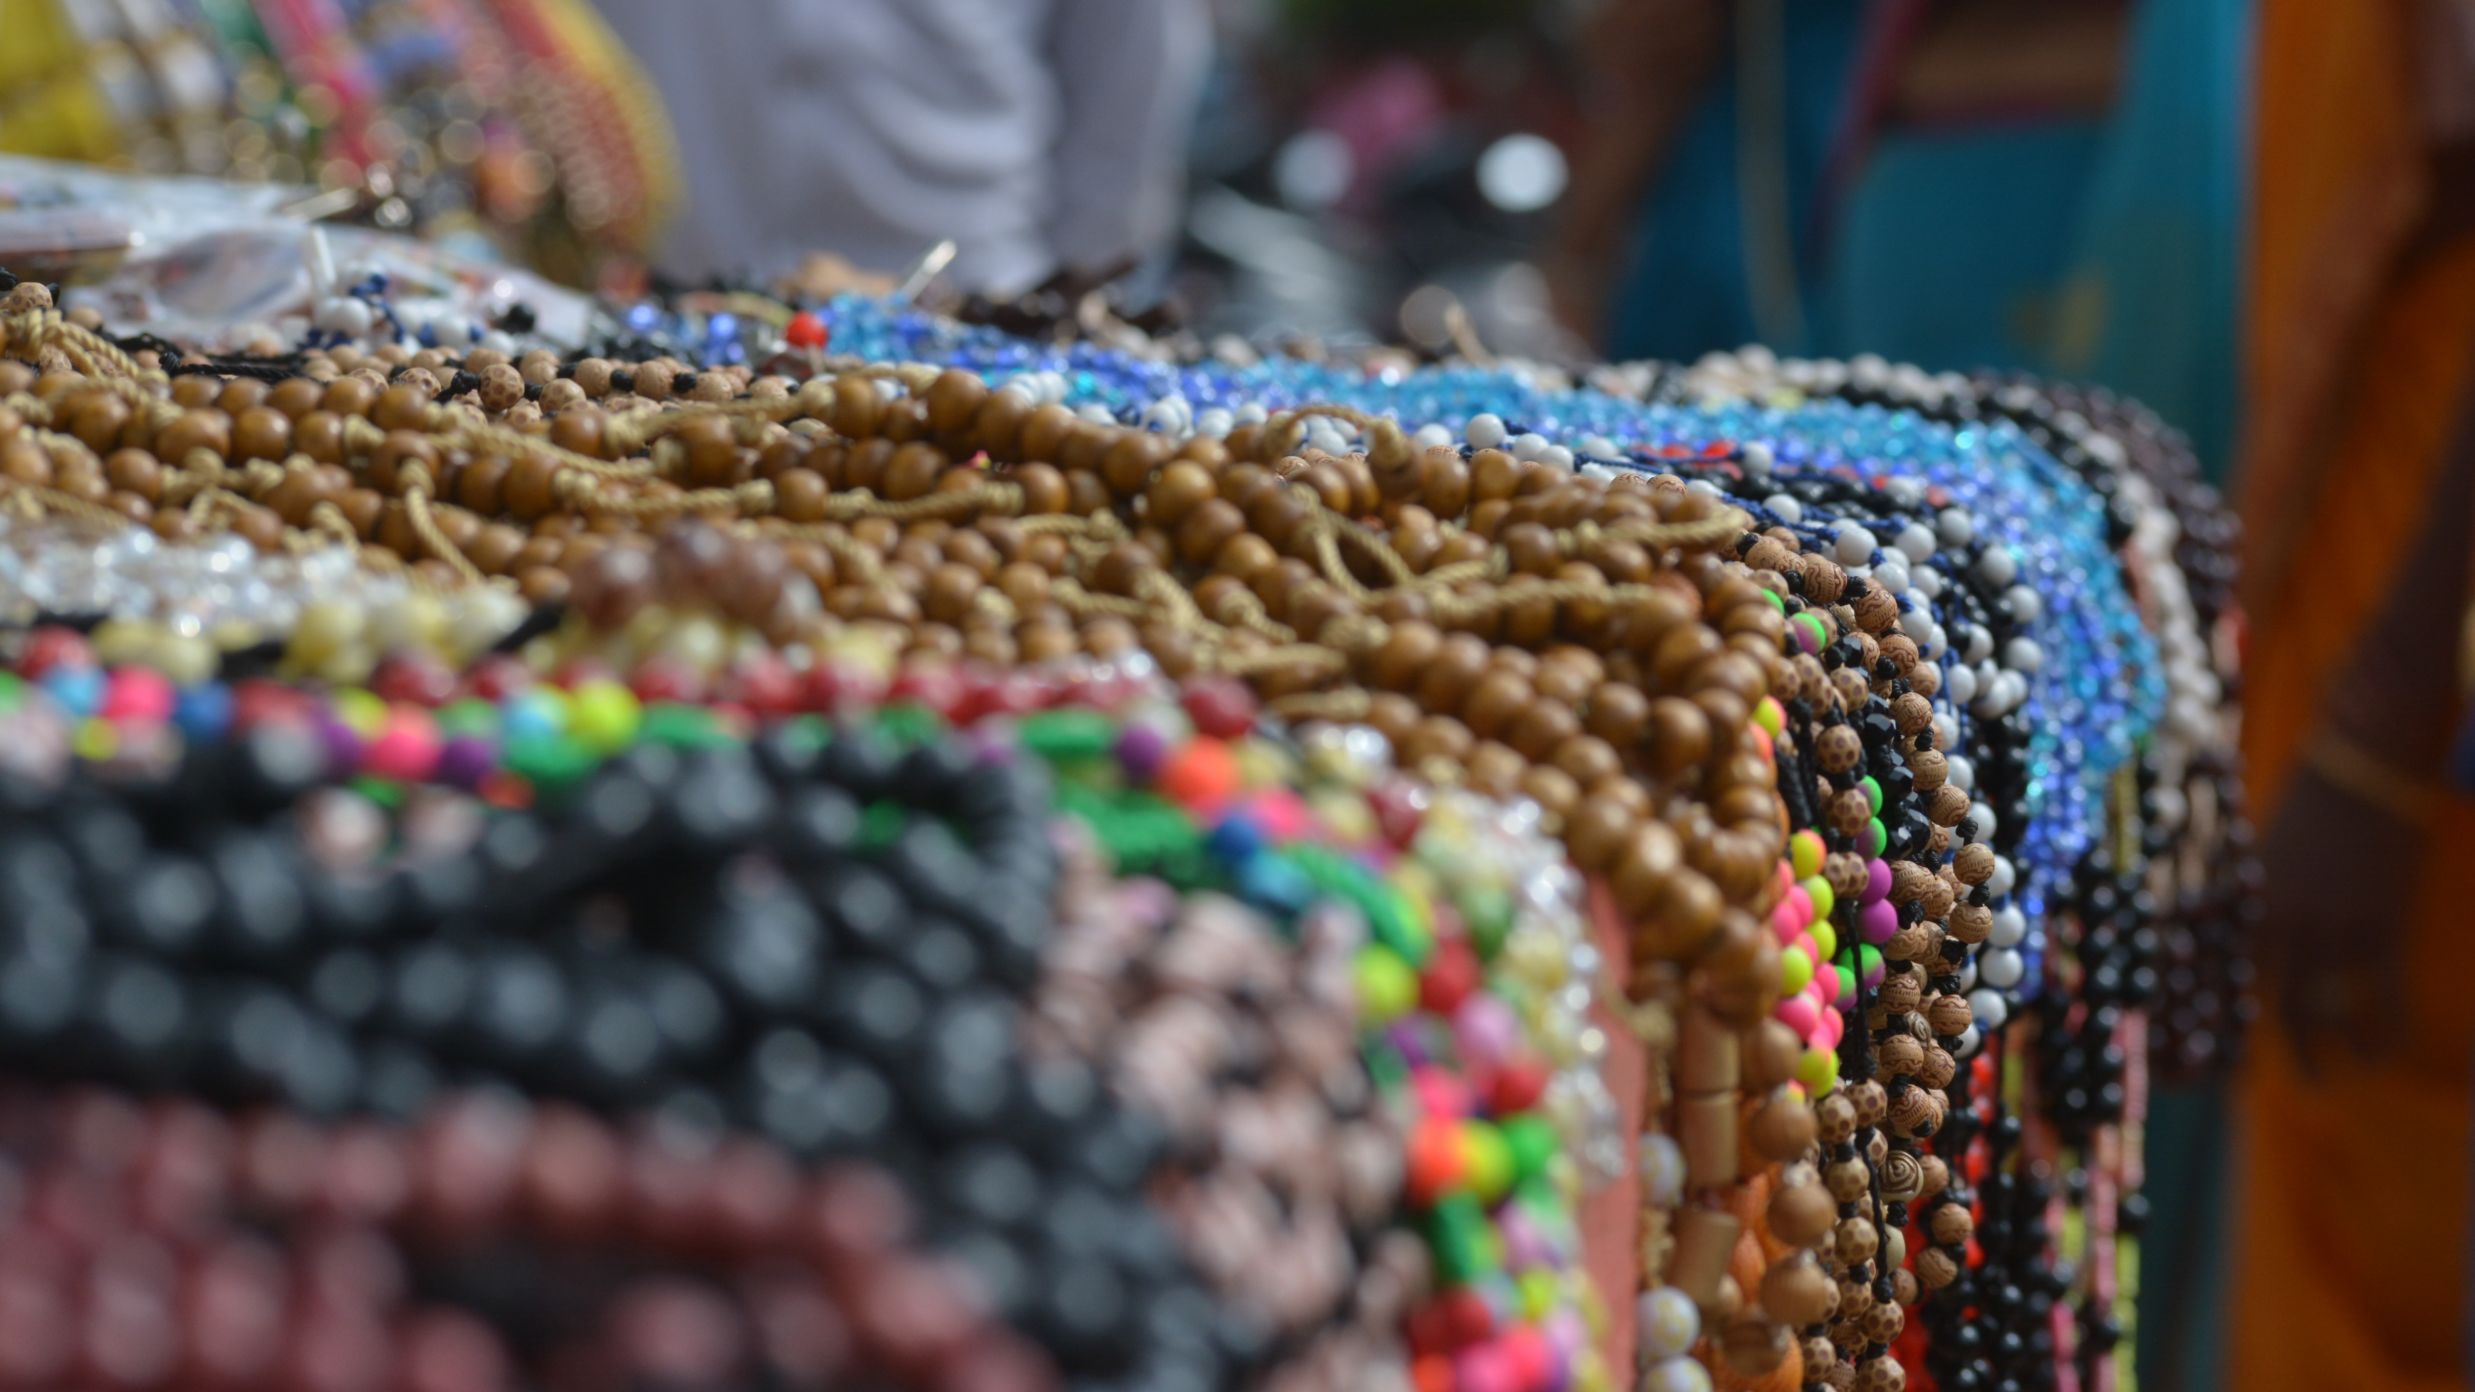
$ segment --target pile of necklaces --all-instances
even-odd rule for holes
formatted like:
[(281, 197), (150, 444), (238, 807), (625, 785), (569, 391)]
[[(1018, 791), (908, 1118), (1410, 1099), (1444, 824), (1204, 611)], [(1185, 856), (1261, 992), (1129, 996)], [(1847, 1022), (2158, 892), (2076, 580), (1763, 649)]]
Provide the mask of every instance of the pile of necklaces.
[(2240, 806), (2229, 522), (2177, 435), (2130, 403), (2042, 384), (1747, 356), (1589, 373), (1161, 340), (1114, 316), (717, 293), (617, 309), (592, 353), (407, 332), (373, 281), (282, 357), (209, 360), (57, 310), (34, 284), (0, 301), (0, 1386), (382, 1388), (1413, 1389), (1418, 1392), (2130, 1389), (2149, 1080), (2222, 1067), (2250, 1007), (2240, 946), (2256, 878)]
[(641, 256), (676, 196), (676, 156), (664, 112), (641, 73), (585, 0), (66, 0), (0, 0), (0, 31), (9, 37), (0, 61), (0, 152), (166, 173), (302, 187), (329, 213), (348, 209), (366, 224), (499, 250), (583, 283), (611, 256)]

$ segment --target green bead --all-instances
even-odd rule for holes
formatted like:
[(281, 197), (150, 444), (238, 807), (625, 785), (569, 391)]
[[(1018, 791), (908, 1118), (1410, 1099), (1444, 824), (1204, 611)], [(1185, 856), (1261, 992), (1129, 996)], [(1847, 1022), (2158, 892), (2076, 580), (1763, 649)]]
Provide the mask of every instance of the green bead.
[(1456, 900), (1473, 945), (1482, 960), (1491, 962), (1499, 954), (1510, 935), (1514, 920), (1514, 906), (1509, 895), (1492, 886), (1475, 887)]
[(1523, 1113), (1504, 1120), (1499, 1126), (1513, 1161), (1517, 1183), (1525, 1183), (1544, 1176), (1560, 1148), (1560, 1142), (1552, 1125), (1537, 1114)]
[(1411, 1069), (1400, 1050), (1390, 1041), (1378, 1038), (1365, 1045), (1362, 1051), (1364, 1064), (1378, 1091), (1387, 1095), (1394, 1094), (1407, 1085)]
[(1058, 709), (1027, 714), (1017, 723), (1017, 738), (1023, 748), (1051, 762), (1077, 762), (1104, 757), (1113, 749), (1118, 734), (1116, 724), (1100, 712), (1076, 709)]
[(1492, 1268), (1487, 1216), (1476, 1199), (1465, 1193), (1453, 1193), (1440, 1198), (1428, 1217), (1429, 1239), (1441, 1283), (1447, 1286), (1464, 1285)]
[(1880, 819), (1877, 817), (1870, 820), (1865, 831), (1865, 845), (1864, 854), (1869, 857), (1879, 857), (1883, 852), (1887, 844), (1887, 832)]
[(1866, 795), (1871, 813), (1878, 815), (1882, 809), (1884, 797), (1882, 789), (1877, 779), (1869, 775), (1861, 780), (1859, 785)]
[(859, 841), (863, 846), (878, 848), (891, 845), (910, 822), (909, 812), (901, 804), (890, 801), (871, 802), (862, 812)]
[(14, 710), (22, 703), (25, 684), (22, 679), (12, 673), (0, 672), (0, 710)]
[(932, 709), (918, 703), (907, 702), (887, 707), (880, 712), (875, 723), (876, 729), (888, 740), (899, 747), (917, 747), (935, 739), (944, 731), (944, 722)]
[(1810, 612), (1802, 612), (1791, 616), (1790, 623), (1799, 627), (1809, 635), (1811, 648), (1818, 650), (1824, 646), (1827, 638), (1827, 632), (1818, 616)]
[(1764, 597), (1779, 611), (1784, 614), (1786, 607), (1784, 598), (1774, 591), (1766, 587), (1760, 590)]
[(497, 708), (491, 703), (474, 698), (465, 698), (450, 703), (438, 712), (437, 721), (442, 732), (449, 735), (471, 735), (484, 736), (496, 733), (499, 724)]
[(713, 714), (705, 708), (677, 703), (661, 703), (645, 711), (639, 733), (648, 741), (681, 748), (710, 748), (729, 742), (728, 733), (720, 728)]
[(518, 739), (509, 745), (505, 754), (505, 768), (526, 780), (542, 795), (556, 798), (588, 774), (598, 762), (590, 751), (562, 735), (533, 735)]
[(390, 810), (400, 807), (405, 799), (405, 787), (397, 781), (367, 776), (352, 779), (350, 786), (353, 791), (375, 805)]

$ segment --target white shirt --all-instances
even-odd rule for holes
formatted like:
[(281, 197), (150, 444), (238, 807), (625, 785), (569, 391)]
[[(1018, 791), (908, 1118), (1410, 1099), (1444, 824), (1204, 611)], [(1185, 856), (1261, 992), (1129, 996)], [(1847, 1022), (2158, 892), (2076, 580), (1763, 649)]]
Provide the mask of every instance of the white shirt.
[(1084, 268), (1159, 250), (1174, 230), (1183, 196), (1184, 156), (1210, 42), (1203, 0), (598, 0), (607, 19), (661, 90), (679, 140), (688, 193), (667, 234), (660, 265), (679, 275), (786, 272), (810, 251), (835, 251), (865, 269), (901, 273), (945, 237), (960, 247), (950, 276), (965, 286), (1004, 292), (1026, 288), (1061, 266)]

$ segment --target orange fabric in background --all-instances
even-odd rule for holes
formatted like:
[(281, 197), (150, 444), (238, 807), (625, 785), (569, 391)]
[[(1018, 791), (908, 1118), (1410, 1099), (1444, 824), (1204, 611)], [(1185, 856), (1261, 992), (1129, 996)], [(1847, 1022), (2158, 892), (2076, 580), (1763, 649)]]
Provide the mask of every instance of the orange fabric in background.
[[(2245, 684), (2245, 747), (2257, 821), (2265, 823), (2319, 725), (2327, 687), (2387, 594), (2424, 518), (2424, 500), (2464, 414), (2475, 351), (2475, 244), (2415, 248), (2433, 193), (2417, 66), (2422, 7), (2410, 0), (2259, 0), (2244, 493), (2246, 604), (2257, 621)], [(2463, 994), (2475, 971), (2475, 936), (2463, 924), (2465, 867), (2475, 863), (2475, 807), (2453, 798), (2435, 827), (2406, 923), (2329, 923), (2333, 945), (2352, 933), (2404, 933), (2396, 1007), (2406, 1019), (2397, 1053), (2374, 1063), (2334, 1056), (2312, 1077), (2301, 1071), (2272, 1014), (2260, 1023), (2238, 1094), (2239, 1198), (2227, 1386), (2240, 1388), (2433, 1392), (2467, 1386), (2464, 1319), (2470, 1073), (2475, 1071), (2475, 1016)]]

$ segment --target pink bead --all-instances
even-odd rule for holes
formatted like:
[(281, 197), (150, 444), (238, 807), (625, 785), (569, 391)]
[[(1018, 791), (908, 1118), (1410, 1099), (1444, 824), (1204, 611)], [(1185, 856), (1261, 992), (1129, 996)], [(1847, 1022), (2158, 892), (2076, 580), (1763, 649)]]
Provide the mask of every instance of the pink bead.
[(1886, 899), (1892, 887), (1892, 873), (1886, 861), (1876, 857), (1867, 864), (1867, 883), (1860, 897), (1866, 903), (1878, 902)]
[(1783, 901), (1773, 909), (1771, 924), (1775, 935), (1783, 946), (1793, 943), (1799, 935), (1804, 933), (1809, 917), (1799, 917), (1794, 911), (1793, 905)]
[(1804, 951), (1807, 961), (1815, 965), (1817, 976), (1820, 971), (1829, 969), (1829, 964), (1822, 961), (1817, 944), (1809, 931), (1800, 930), (1796, 937), (1786, 945)]
[(1543, 1392), (1553, 1379), (1557, 1362), (1554, 1351), (1542, 1331), (1533, 1326), (1518, 1325), (1506, 1331), (1499, 1341), (1505, 1360), (1511, 1367), (1518, 1387), (1525, 1392)]
[(1815, 917), (1815, 907), (1810, 893), (1800, 884), (1790, 883), (1785, 892), (1784, 901), (1793, 906), (1804, 923), (1809, 925)]
[(1496, 1342), (1477, 1344), (1462, 1351), (1454, 1360), (1454, 1392), (1522, 1392), (1514, 1367)]
[(1835, 1049), (1841, 1042), (1845, 1029), (1845, 1016), (1835, 1009), (1822, 1012), (1819, 1031), (1824, 1047)]
[(1503, 1061), (1519, 1042), (1521, 1031), (1519, 1020), (1509, 1005), (1492, 995), (1478, 993), (1468, 997), (1454, 1014), (1454, 1038), (1465, 1059), (1473, 1065), (1490, 1067)]
[(1898, 915), (1887, 899), (1879, 899), (1865, 904), (1860, 911), (1859, 926), (1865, 942), (1877, 947), (1888, 942), (1899, 931)]
[(1428, 1116), (1449, 1117), (1466, 1117), (1474, 1112), (1474, 1097), (1468, 1086), (1460, 1079), (1442, 1068), (1423, 1067), (1412, 1070), (1411, 1087), (1418, 1099), (1421, 1113)]
[(1820, 1013), (1809, 995), (1801, 993), (1782, 999), (1775, 1012), (1775, 1018), (1788, 1026), (1793, 1034), (1800, 1040), (1810, 1037), (1817, 1027)]
[(1275, 842), (1288, 842), (1308, 839), (1313, 827), (1312, 815), (1301, 798), (1287, 789), (1271, 788), (1255, 794), (1247, 800), (1247, 808), (1267, 838)]
[(100, 706), (102, 717), (114, 721), (162, 721), (170, 719), (177, 693), (168, 679), (152, 669), (129, 667), (114, 671), (109, 677)]
[(378, 777), (407, 781), (426, 779), (437, 765), (441, 744), (435, 723), (426, 712), (414, 707), (394, 707), (379, 735), (363, 748), (363, 770)]
[(1777, 873), (1776, 878), (1782, 898), (1796, 883), (1793, 868), (1784, 858), (1776, 866)]

